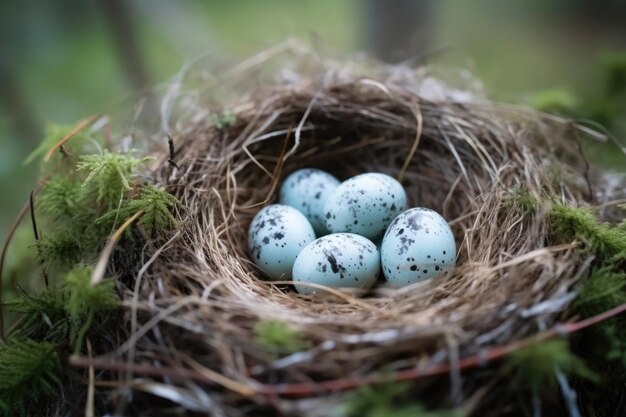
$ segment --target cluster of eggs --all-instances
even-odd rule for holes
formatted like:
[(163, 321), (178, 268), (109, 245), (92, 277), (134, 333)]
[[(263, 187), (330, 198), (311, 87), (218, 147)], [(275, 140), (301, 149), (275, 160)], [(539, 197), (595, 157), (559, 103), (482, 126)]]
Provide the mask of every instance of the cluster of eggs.
[(406, 210), (407, 202), (406, 192), (398, 181), (387, 175), (379, 173), (364, 173), (341, 182), (329, 173), (317, 169), (307, 168), (290, 173), (281, 186), (279, 204), (272, 204), (260, 210), (253, 219), (249, 227), (248, 240), (251, 256), (254, 262), (271, 280), (293, 280), (297, 291), (303, 294), (315, 293), (326, 287), (339, 288), (346, 287), (366, 289), (375, 285), (381, 268), (387, 281), (394, 286), (400, 287), (448, 273), (454, 265), (456, 254), (455, 240), (446, 220), (435, 211), (425, 208), (413, 208)]

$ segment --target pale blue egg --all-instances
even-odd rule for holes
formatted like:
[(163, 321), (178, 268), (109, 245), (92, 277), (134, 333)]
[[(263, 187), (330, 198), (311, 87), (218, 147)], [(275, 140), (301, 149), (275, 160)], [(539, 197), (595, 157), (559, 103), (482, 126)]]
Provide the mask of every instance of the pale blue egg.
[(310, 168), (305, 168), (293, 172), (285, 179), (281, 187), (279, 201), (282, 204), (288, 205), (297, 209), (304, 214), (311, 224), (318, 236), (328, 233), (324, 217), (324, 205), (329, 195), (340, 183), (334, 176), (322, 170)]
[(433, 210), (426, 208), (412, 208), (402, 213), (395, 218), (385, 233), (381, 247), (381, 260), (383, 272), (388, 282), (397, 287), (409, 285), (427, 279), (448, 274), (454, 267), (456, 255), (456, 246), (454, 237), (448, 224), (444, 218)]
[(328, 230), (333, 233), (345, 232), (358, 234), (372, 240), (380, 238), (393, 219), (407, 207), (407, 196), (401, 184), (393, 178), (387, 175), (379, 173), (366, 173), (350, 178), (339, 185), (329, 196), (324, 206), (324, 214)]
[[(366, 238), (355, 234), (345, 233), (337, 233), (318, 238), (305, 247), (297, 257), (293, 267), (293, 281), (296, 282), (317, 284), (333, 288), (357, 288), (364, 289), (372, 287), (376, 282), (380, 268), (380, 256), (374, 244)], [(317, 293), (321, 290), (305, 285), (295, 285), (296, 290), (302, 294)]]
[(248, 231), (248, 242), (251, 256), (253, 261), (271, 280), (290, 280), (295, 259), (302, 249), (315, 239), (314, 230), (304, 215), (294, 208), (286, 205), (274, 204), (261, 209), (254, 217)]

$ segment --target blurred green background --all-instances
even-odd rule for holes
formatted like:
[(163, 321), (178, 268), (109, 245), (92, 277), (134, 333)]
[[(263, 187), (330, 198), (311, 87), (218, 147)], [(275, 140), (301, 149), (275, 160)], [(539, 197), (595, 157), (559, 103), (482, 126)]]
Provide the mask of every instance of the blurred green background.
[[(498, 100), (526, 103), (600, 120), (620, 137), (626, 129), (626, 59), (621, 51), (626, 51), (626, 27), (621, 20), (626, 14), (626, 2), (619, 0), (586, 1), (582, 0), (481, 0), (465, 1), (443, 0), (264, 0), (184, 1), (162, 0), (31, 0), (0, 2), (0, 196), (0, 232), (3, 236), (36, 182), (37, 166), (23, 166), (22, 161), (41, 142), (46, 122), (71, 123), (104, 109), (110, 103), (169, 80), (186, 61), (208, 52), (219, 58), (238, 59), (292, 37), (304, 40), (325, 56), (340, 57), (362, 49), (389, 61), (426, 56), (433, 51), (447, 51), (431, 57), (453, 67), (466, 68), (484, 81), (490, 96)], [(616, 167), (623, 161), (609, 144), (598, 152)]]

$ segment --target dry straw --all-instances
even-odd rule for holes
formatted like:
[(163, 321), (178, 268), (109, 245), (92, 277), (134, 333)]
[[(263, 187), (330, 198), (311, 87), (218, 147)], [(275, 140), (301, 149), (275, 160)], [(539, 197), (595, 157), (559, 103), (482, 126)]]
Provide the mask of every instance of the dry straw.
[[(225, 79), (202, 81), (221, 89), (248, 80), (263, 80), (214, 118), (197, 89), (185, 93), (182, 77), (170, 87), (162, 105), (163, 127), (173, 135), (176, 150), (174, 167), (166, 150), (158, 154), (151, 175), (181, 201), (180, 226), (171, 236), (145, 244), (133, 283), (122, 295), (129, 334), (117, 350), (93, 359), (73, 358), (72, 364), (113, 371), (113, 386), (126, 386), (170, 399), (191, 410), (230, 414), (235, 406), (261, 404), (287, 411), (298, 404), (299, 413), (326, 415), (327, 409), (287, 398), (322, 398), (328, 407), (339, 392), (371, 382), (407, 379), (420, 379), (427, 404), (464, 405), (469, 412), (479, 403), (498, 402), (491, 393), (499, 375), (483, 365), (529, 342), (529, 338), (563, 321), (577, 283), (586, 276), (590, 260), (581, 257), (574, 244), (552, 245), (547, 234), (546, 206), (533, 201), (591, 205), (605, 202), (602, 180), (589, 172), (577, 140), (580, 135), (598, 136), (564, 120), (485, 100), (479, 94), (456, 90), (431, 77), (428, 70), (384, 66), (367, 62), (342, 66), (309, 64), (305, 74), (288, 71), (270, 81), (259, 74), (274, 65), (272, 50), (223, 73)], [(343, 179), (364, 172), (383, 172), (402, 180), (411, 204), (435, 209), (450, 221), (458, 246), (457, 268), (450, 275), (397, 290), (382, 285), (364, 295), (340, 290), (321, 300), (298, 295), (288, 283), (267, 283), (250, 260), (246, 245), (247, 225), (263, 205), (276, 201), (277, 184), (290, 172), (301, 167), (319, 167)], [(277, 323), (293, 331), (296, 348), (278, 354), (259, 340), (258, 323)], [(470, 378), (461, 377), (463, 369), (482, 368)], [(109, 269), (120, 272), (114, 261)]]

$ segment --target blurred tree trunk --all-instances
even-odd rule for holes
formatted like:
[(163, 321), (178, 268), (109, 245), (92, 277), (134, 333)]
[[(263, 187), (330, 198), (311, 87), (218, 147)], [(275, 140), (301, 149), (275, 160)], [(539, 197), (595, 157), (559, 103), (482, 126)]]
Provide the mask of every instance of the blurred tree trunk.
[(425, 53), (429, 47), (432, 30), (432, 21), (434, 5), (434, 0), (366, 0), (366, 37), (368, 49), (378, 58), (388, 62), (396, 62)]
[(126, 0), (101, 0), (105, 20), (109, 27), (113, 42), (115, 46), (121, 66), (128, 80), (135, 92), (145, 99), (145, 107), (141, 115), (142, 120), (150, 125), (155, 124), (158, 117), (158, 106), (156, 98), (151, 89), (151, 83), (135, 29), (136, 21), (133, 17)]

